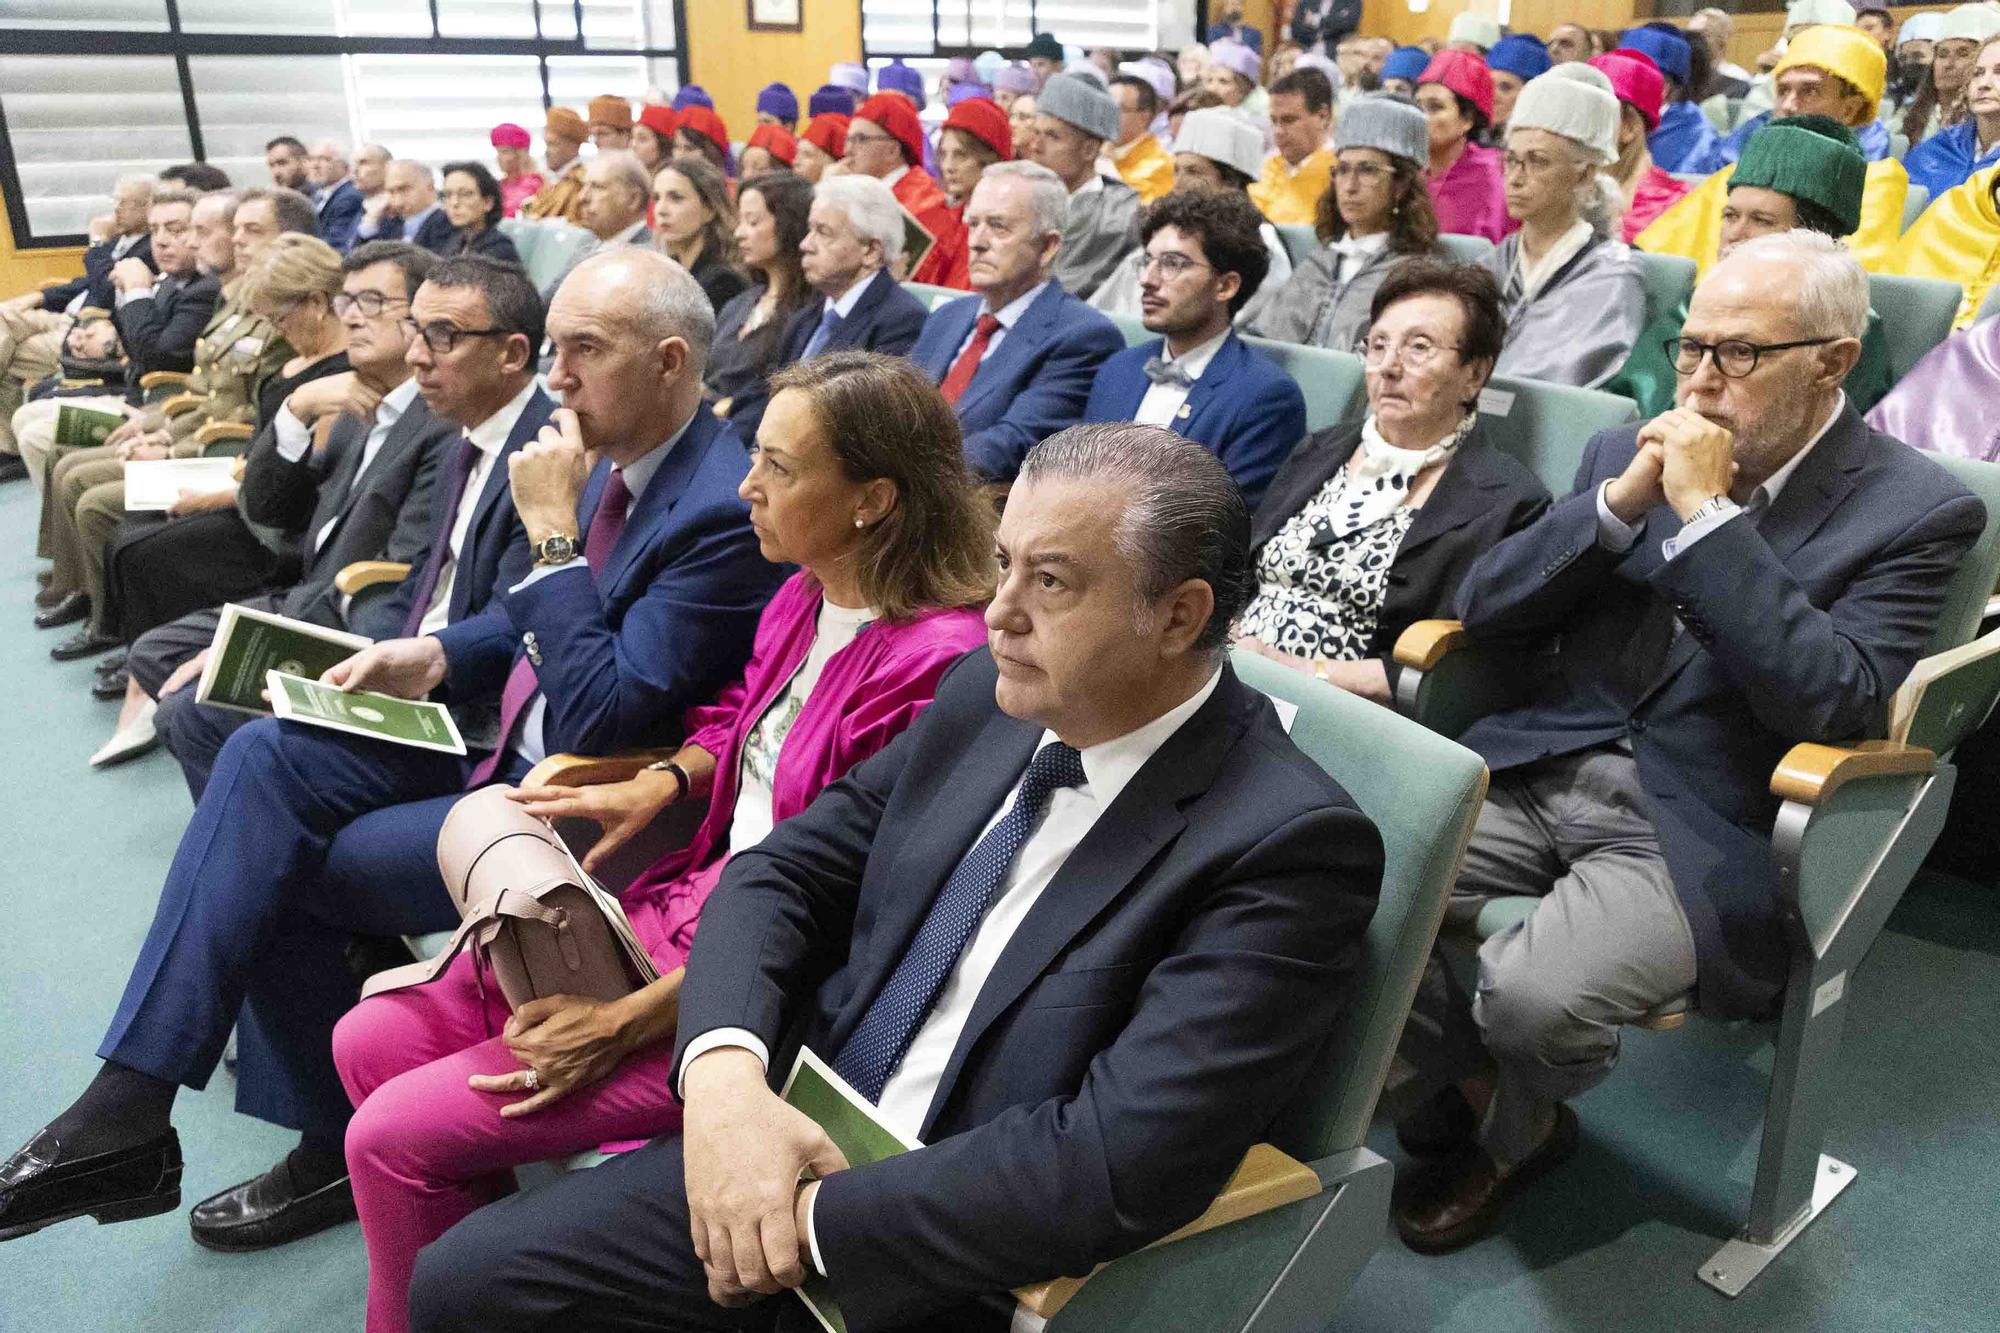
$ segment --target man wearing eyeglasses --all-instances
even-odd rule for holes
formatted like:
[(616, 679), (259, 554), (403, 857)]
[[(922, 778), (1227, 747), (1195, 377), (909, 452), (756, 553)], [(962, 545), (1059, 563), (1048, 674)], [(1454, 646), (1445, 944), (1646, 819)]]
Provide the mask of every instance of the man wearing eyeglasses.
[(1680, 379), (1675, 407), (1645, 423), (1602, 432), (1588, 443), (1575, 492), (1478, 560), (1460, 589), (1459, 610), (1474, 640), (1551, 645), (1528, 702), (1478, 721), (1459, 739), (1485, 757), (1495, 776), (1447, 915), (1468, 922), (1498, 897), (1538, 898), (1526, 923), (1492, 937), (1479, 949), (1477, 999), (1470, 1002), (1435, 958), (1422, 986), (1403, 1052), (1441, 1091), (1398, 1128), (1408, 1148), (1436, 1161), (1403, 1185), (1394, 1215), (1406, 1243), (1425, 1253), (1455, 1249), (1493, 1231), (1509, 1198), (1575, 1152), (1579, 1126), (1565, 1102), (1603, 1080), (1619, 1054), (1618, 1026), (1683, 997), (1715, 1017), (1768, 1017), (1782, 992), (1788, 957), (1769, 839), (1779, 804), (1767, 788), (1779, 759), (1797, 742), (1835, 743), (1878, 733), (1890, 698), (1922, 653), (1956, 565), (1983, 528), (1983, 505), (1932, 461), (1864, 424), (1840, 386), (1857, 358), (1867, 315), (1867, 277), (1852, 256), (1823, 233), (1796, 231), (1743, 242), (1701, 282), (1672, 355)]

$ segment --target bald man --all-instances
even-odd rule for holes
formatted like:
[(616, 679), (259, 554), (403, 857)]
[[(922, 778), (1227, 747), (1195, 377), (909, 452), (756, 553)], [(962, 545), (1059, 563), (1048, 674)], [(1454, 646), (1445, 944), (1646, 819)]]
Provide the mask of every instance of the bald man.
[(310, 145), (307, 160), (307, 172), (316, 214), (318, 237), (345, 254), (354, 244), (365, 204), (364, 196), (351, 175), (345, 151), (340, 144), (327, 140)]
[(585, 166), (579, 201), (580, 222), (594, 237), (593, 243), (580, 250), (568, 268), (543, 290), (550, 299), (583, 260), (605, 248), (618, 245), (648, 246), (653, 236), (646, 223), (646, 210), (650, 192), (648, 176), (638, 157), (628, 150), (602, 151)]

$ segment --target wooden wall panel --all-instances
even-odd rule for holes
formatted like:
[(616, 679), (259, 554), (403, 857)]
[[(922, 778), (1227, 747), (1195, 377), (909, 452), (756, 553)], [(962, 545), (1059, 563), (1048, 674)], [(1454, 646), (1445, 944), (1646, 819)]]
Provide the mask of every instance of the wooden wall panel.
[(699, 0), (686, 6), (688, 49), (692, 79), (710, 93), (734, 140), (746, 139), (755, 122), (755, 100), (758, 90), (775, 80), (789, 84), (798, 96), (803, 121), (807, 98), (824, 83), (831, 64), (861, 59), (860, 6), (852, 1), (816, 0), (802, 4), (805, 28), (799, 34), (750, 31), (746, 0)]
[(82, 273), (82, 250), (77, 248), (43, 249), (16, 251), (5, 209), (0, 207), (0, 299), (32, 290), (48, 279), (66, 279)]

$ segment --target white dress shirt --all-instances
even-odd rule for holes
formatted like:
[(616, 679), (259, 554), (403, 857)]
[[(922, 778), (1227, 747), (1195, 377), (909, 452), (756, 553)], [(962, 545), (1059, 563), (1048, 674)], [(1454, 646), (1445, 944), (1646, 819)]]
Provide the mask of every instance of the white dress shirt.
[(878, 268), (854, 282), (839, 298), (829, 298), (823, 301), (822, 317), (828, 309), (843, 320), (849, 317), (863, 295), (884, 270)]
[[(1770, 508), (1798, 468), (1839, 418), (1846, 403), (1844, 391), (1838, 391), (1833, 411), (1803, 448), (1753, 492), (1749, 506), (1741, 506), (1725, 495), (1719, 505), (1702, 519), (1684, 525), (1680, 532), (1662, 542), (1664, 559), (1671, 560), (1727, 521), (1749, 508), (1760, 519)], [(1643, 515), (1638, 523), (1626, 524), (1611, 511), (1605, 496), (1609, 480), (1598, 487), (1596, 502), (1599, 544), (1611, 550), (1624, 553), (1635, 543), (1643, 527)]]
[[(691, 417), (663, 443), (623, 468), (614, 468), (623, 479), (630, 496), (627, 506), (635, 506), (659, 469), (692, 422)], [(545, 695), (538, 689), (526, 707), (513, 750), (531, 766), (547, 757), (544, 733), (547, 708)], [(538, 567), (508, 591), (514, 593), (542, 580), (574, 571), (585, 576), (593, 575), (582, 557), (559, 565)]]
[(1363, 237), (1344, 236), (1333, 241), (1329, 247), (1336, 256), (1334, 279), (1339, 284), (1347, 283), (1387, 247), (1389, 236), (1387, 230)]
[(448, 539), (444, 566), (439, 572), (430, 606), (426, 609), (418, 628), (419, 635), (432, 634), (449, 624), (449, 610), (458, 559), (476, 511), (483, 486), (495, 462), (538, 386), (533, 377), (507, 404), (466, 433), (475, 451), (462, 491), (455, 521)]
[[(378, 455), (383, 444), (417, 394), (417, 385), (413, 375), (385, 395), (378, 405), (364, 443), (361, 459), (350, 485), (350, 493)], [(288, 403), (282, 403), (273, 421), (277, 454), (285, 461), (295, 463), (304, 458), (311, 447), (310, 429), (290, 409)], [(314, 533), (312, 549), (316, 555), (339, 520), (338, 514)]]
[[(1057, 789), (996, 890), (973, 935), (942, 984), (896, 1070), (888, 1078), (876, 1106), (882, 1119), (902, 1134), (914, 1139), (926, 1120), (942, 1076), (980, 992), (1009, 942), (1068, 858), (1142, 767), (1212, 695), (1221, 677), (1220, 668), (1185, 701), (1132, 732), (1078, 752), (1087, 781), (1082, 787)], [(768, 1069), (770, 1052), (756, 1035), (744, 1029), (720, 1028), (702, 1034), (689, 1044), (681, 1070), (707, 1051), (722, 1047), (749, 1048)], [(1018, 780), (971, 844), (975, 846), (1012, 808), (1019, 791)], [(808, 1238), (815, 1267), (826, 1274), (815, 1229), (808, 1214)], [(1060, 739), (1051, 731), (1044, 731), (1035, 749)]]
[[(1171, 384), (1150, 384), (1132, 418), (1135, 423), (1172, 429), (1175, 421), (1192, 389)], [(1166, 355), (1167, 349), (1163, 341), (1161, 351), (1168, 364), (1180, 367), (1195, 381), (1199, 380), (1231, 331), (1226, 327), (1223, 332), (1175, 357)]]
[[(1000, 322), (1000, 327), (994, 331), (985, 348), (980, 359), (981, 364), (995, 353), (1013, 327), (1050, 283), (1046, 279), (995, 312), (982, 302), (981, 313), (990, 313)], [(977, 334), (977, 319), (973, 327), (959, 345), (947, 366), (954, 365)]]

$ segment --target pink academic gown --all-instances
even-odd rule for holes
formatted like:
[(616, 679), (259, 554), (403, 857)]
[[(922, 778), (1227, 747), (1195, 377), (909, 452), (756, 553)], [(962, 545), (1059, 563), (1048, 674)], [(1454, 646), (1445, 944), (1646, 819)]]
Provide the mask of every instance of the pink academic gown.
[(1468, 142), (1449, 170), (1428, 180), (1440, 233), (1482, 236), (1497, 243), (1519, 226), (1506, 212), (1501, 151)]

